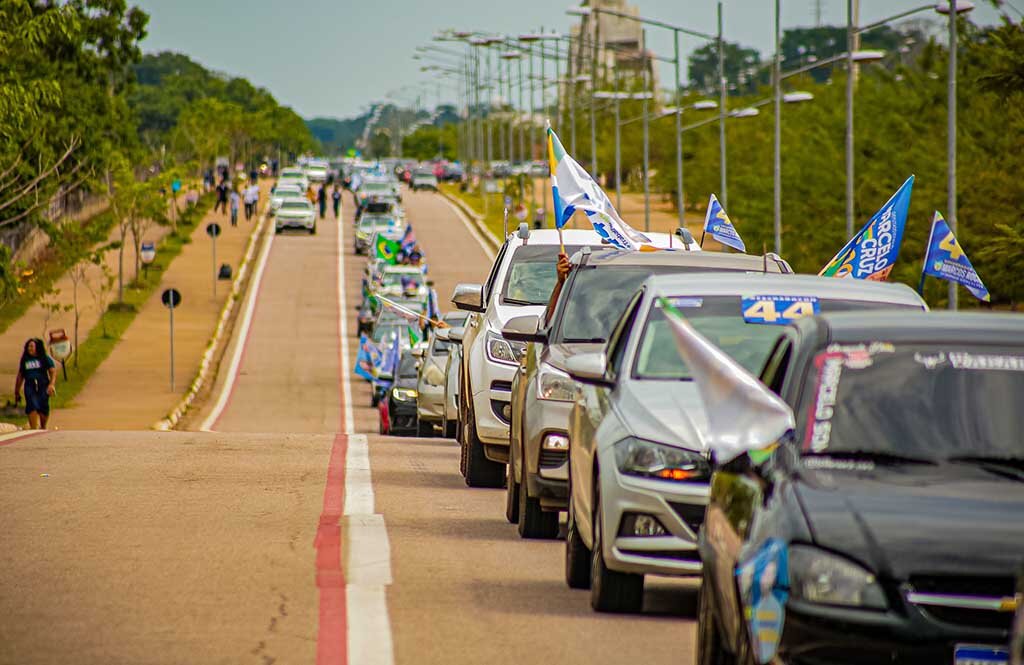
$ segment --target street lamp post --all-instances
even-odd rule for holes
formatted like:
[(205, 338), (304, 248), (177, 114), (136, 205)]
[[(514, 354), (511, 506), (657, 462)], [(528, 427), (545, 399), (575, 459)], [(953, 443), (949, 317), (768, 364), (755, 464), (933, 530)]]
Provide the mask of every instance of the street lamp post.
[(782, 251), (781, 216), (781, 109), (782, 105), (781, 82), (781, 0), (775, 0), (775, 48), (773, 74), (773, 90), (775, 115), (774, 120), (775, 129), (774, 134), (774, 157), (773, 168), (774, 174), (773, 197), (773, 213), (774, 249), (775, 253), (781, 255)]
[(642, 110), (643, 120), (642, 124), (643, 130), (643, 182), (645, 206), (644, 211), (644, 226), (645, 232), (650, 232), (649, 177), (649, 122), (647, 94), (649, 85), (648, 62), (646, 55), (646, 29), (641, 31), (641, 56), (643, 92)]

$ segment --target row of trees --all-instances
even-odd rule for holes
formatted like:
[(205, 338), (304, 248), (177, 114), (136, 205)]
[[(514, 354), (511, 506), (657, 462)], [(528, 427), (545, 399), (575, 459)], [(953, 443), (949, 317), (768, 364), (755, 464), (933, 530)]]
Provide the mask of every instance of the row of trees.
[[(218, 156), (250, 163), (264, 156), (286, 155), (315, 148), (315, 141), (299, 116), (247, 81), (210, 72), (184, 55), (169, 53), (143, 56), (138, 45), (146, 34), (147, 14), (121, 0), (6, 0), (0, 3), (0, 130), (0, 238), (0, 305), (16, 295), (18, 285), (10, 250), (36, 226), (49, 233), (53, 251), (86, 255), (73, 241), (77, 230), (57, 217), (51, 204), (73, 191), (107, 199), (120, 231), (120, 251), (129, 240), (138, 247), (145, 225), (166, 223), (171, 180), (212, 167)], [(123, 294), (124, 269), (117, 279)]]

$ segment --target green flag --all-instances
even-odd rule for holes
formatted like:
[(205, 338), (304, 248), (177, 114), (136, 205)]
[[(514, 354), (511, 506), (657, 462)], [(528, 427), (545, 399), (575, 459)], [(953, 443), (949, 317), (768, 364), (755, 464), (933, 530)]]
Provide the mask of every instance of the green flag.
[(378, 236), (376, 242), (375, 251), (375, 255), (378, 259), (382, 259), (392, 265), (397, 263), (397, 254), (401, 249), (401, 242), (390, 240), (382, 236)]
[(420, 334), (411, 326), (407, 326), (410, 340), (411, 346), (414, 347), (421, 341)]

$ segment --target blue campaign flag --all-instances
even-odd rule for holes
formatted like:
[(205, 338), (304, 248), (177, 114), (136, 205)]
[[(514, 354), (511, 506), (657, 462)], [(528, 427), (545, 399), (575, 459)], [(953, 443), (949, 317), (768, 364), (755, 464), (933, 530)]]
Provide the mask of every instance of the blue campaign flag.
[(393, 377), (397, 371), (400, 363), (401, 353), (401, 335), (396, 334), (390, 349), (384, 353), (380, 364), (376, 381), (377, 384), (386, 386), (391, 384), (394, 379), (383, 379), (382, 376), (387, 375)]
[(703, 230), (720, 243), (745, 253), (745, 245), (716, 196), (712, 193), (708, 206)]
[(871, 219), (828, 263), (819, 273), (819, 276), (886, 281), (898, 256), (908, 213), (914, 179), (912, 174), (896, 192)]
[(359, 348), (356, 359), (354, 373), (364, 379), (371, 382), (375, 379), (373, 373), (375, 365), (374, 359), (371, 347), (375, 347), (365, 334), (360, 334)]
[(956, 238), (941, 214), (937, 210), (934, 215), (933, 222), (925, 257), (922, 278), (922, 286), (924, 277), (928, 275), (962, 285), (977, 298), (986, 302), (990, 302), (990, 295)]
[(413, 250), (417, 243), (414, 231), (411, 224), (407, 224), (401, 243), (401, 248), (407, 254)]

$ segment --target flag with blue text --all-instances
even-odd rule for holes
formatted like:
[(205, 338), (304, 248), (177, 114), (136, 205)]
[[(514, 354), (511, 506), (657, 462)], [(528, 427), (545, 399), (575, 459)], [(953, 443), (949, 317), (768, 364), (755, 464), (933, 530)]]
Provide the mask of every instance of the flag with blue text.
[(745, 253), (745, 245), (716, 196), (712, 194), (709, 201), (704, 226), (704, 231), (709, 234), (716, 240), (722, 244)]
[(595, 231), (612, 245), (627, 250), (638, 250), (641, 245), (652, 243), (648, 237), (629, 226), (618, 214), (607, 195), (600, 186), (564, 149), (554, 131), (549, 126), (547, 130), (549, 160), (556, 227), (562, 229), (577, 210), (585, 212)]
[(896, 192), (870, 220), (828, 263), (819, 273), (819, 276), (886, 281), (898, 256), (908, 213), (914, 179), (912, 174)]
[(933, 220), (933, 224), (926, 251), (923, 273), (941, 279), (962, 285), (977, 298), (986, 302), (990, 302), (990, 294), (970, 262), (942, 215), (936, 210)]

